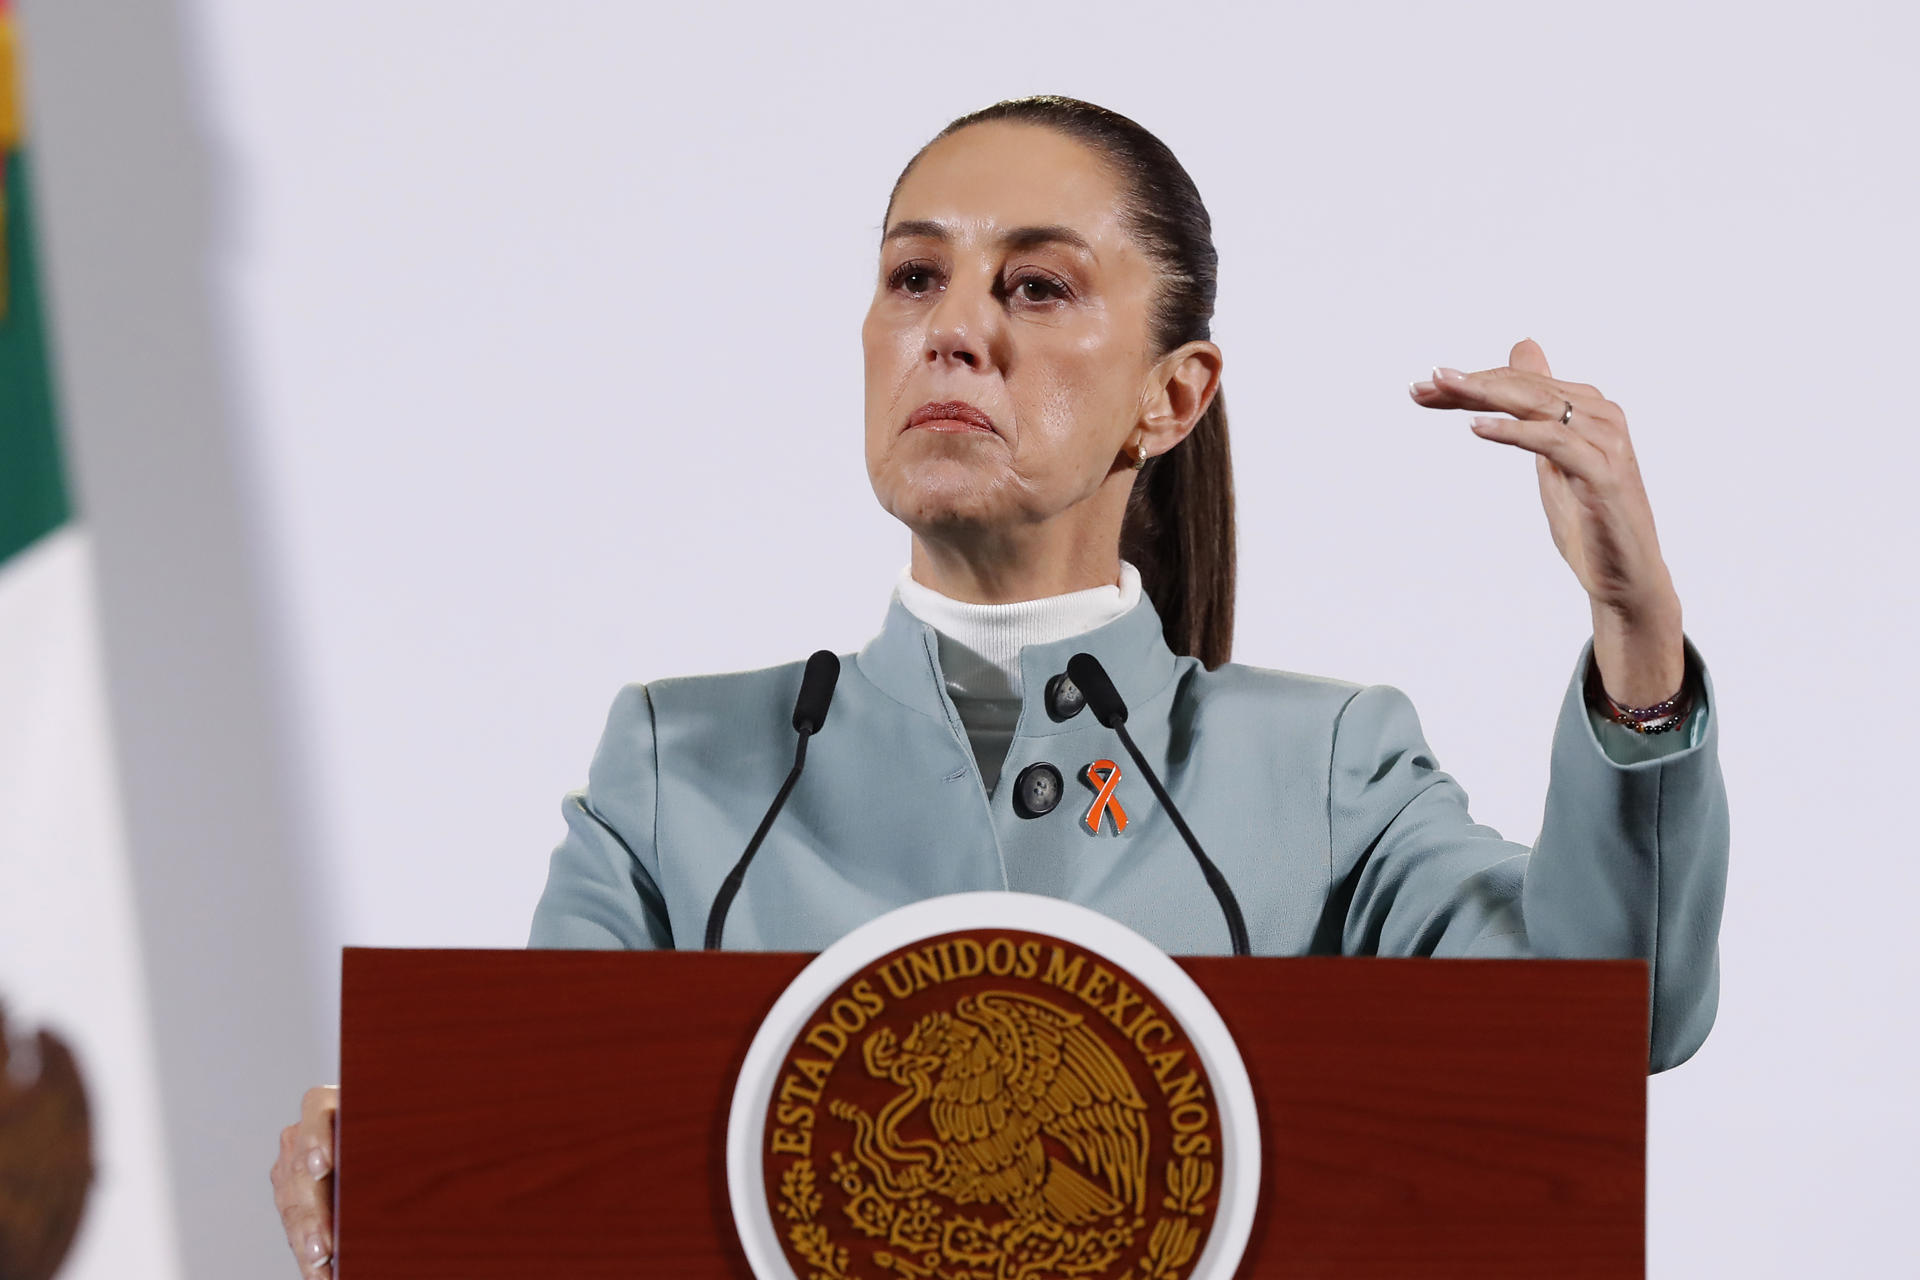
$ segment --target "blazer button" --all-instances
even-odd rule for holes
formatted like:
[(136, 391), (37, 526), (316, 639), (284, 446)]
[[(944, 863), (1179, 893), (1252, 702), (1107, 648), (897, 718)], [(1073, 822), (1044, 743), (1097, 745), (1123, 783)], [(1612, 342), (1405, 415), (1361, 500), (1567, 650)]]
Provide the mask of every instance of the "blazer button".
[(1051, 677), (1045, 688), (1045, 700), (1048, 713), (1055, 722), (1063, 722), (1076, 716), (1085, 707), (1085, 696), (1064, 672)]
[(1063, 780), (1060, 771), (1050, 763), (1038, 762), (1025, 767), (1016, 778), (1013, 793), (1013, 804), (1016, 811), (1022, 818), (1037, 818), (1051, 812), (1062, 798)]

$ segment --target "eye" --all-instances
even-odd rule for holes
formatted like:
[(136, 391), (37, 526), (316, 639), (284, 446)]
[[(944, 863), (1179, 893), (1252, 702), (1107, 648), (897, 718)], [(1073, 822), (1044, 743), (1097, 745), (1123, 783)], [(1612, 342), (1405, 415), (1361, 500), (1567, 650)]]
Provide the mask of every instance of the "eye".
[(1014, 280), (1010, 286), (1010, 291), (1023, 301), (1041, 303), (1069, 297), (1071, 292), (1063, 282), (1052, 276), (1044, 274), (1030, 273)]
[(888, 285), (890, 289), (904, 289), (909, 295), (920, 296), (933, 287), (937, 272), (931, 264), (917, 260), (900, 264), (889, 274)]

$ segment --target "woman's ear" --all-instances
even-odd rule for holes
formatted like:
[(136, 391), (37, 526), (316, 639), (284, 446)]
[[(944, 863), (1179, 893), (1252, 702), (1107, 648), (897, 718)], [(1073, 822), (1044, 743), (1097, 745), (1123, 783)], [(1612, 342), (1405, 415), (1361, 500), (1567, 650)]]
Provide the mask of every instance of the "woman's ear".
[(1221, 350), (1210, 341), (1196, 340), (1182, 345), (1161, 358), (1150, 373), (1137, 424), (1142, 444), (1149, 455), (1157, 456), (1177, 446), (1195, 426), (1218, 390), (1223, 362)]

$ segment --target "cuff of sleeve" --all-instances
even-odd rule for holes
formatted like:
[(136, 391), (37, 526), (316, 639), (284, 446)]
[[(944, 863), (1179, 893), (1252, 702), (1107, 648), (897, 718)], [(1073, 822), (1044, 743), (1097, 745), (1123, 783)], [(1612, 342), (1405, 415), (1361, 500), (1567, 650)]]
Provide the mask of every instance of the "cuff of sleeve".
[(1595, 748), (1614, 764), (1625, 766), (1666, 759), (1695, 749), (1705, 740), (1712, 699), (1711, 686), (1705, 663), (1690, 640), (1683, 637), (1689, 677), (1694, 680), (1695, 700), (1686, 720), (1677, 728), (1660, 734), (1642, 734), (1617, 723), (1585, 703), (1584, 688), (1593, 663), (1593, 642), (1589, 637), (1578, 662), (1570, 696), (1581, 700)]

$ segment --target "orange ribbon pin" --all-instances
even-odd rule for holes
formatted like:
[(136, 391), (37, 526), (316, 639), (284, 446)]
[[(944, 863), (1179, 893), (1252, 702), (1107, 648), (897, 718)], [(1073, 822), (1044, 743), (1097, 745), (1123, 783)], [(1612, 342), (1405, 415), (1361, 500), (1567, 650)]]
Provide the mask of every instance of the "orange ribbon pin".
[(1088, 764), (1082, 778), (1097, 789), (1097, 794), (1082, 821), (1091, 833), (1098, 835), (1102, 814), (1110, 815), (1115, 835), (1123, 833), (1127, 824), (1127, 814), (1114, 793), (1120, 777), (1120, 769), (1114, 761), (1103, 759)]

